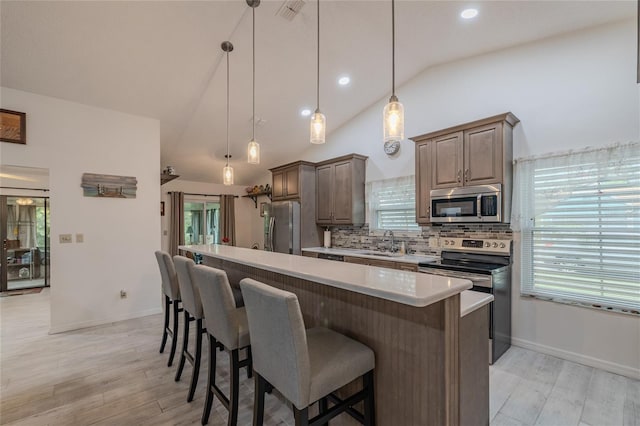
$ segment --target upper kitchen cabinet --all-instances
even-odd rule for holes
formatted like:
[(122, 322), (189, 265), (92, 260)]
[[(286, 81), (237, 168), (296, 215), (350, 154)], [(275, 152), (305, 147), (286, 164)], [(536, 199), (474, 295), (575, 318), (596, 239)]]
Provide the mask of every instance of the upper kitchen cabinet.
[(367, 157), (355, 154), (332, 159), (316, 164), (316, 181), (317, 193), (316, 208), (316, 222), (320, 225), (351, 224), (363, 224), (365, 220), (364, 193), (364, 188)]
[(520, 120), (511, 113), (499, 115), (411, 138), (416, 144), (416, 219), (419, 224), (428, 224), (430, 219), (430, 190), (436, 189), (500, 183), (505, 187), (510, 188), (512, 177), (512, 157), (513, 147), (512, 128)]
[(472, 185), (503, 183), (506, 172), (510, 174), (512, 158), (512, 127), (520, 121), (511, 113), (496, 116), (412, 138), (417, 143), (426, 141), (433, 144), (433, 154), (431, 167), (432, 179), (432, 189), (436, 189)]
[(315, 175), (315, 164), (308, 162), (299, 161), (291, 163), (271, 169), (272, 175), (272, 201), (288, 200), (301, 198), (303, 187), (307, 188), (312, 186), (311, 190), (315, 190), (314, 173)]

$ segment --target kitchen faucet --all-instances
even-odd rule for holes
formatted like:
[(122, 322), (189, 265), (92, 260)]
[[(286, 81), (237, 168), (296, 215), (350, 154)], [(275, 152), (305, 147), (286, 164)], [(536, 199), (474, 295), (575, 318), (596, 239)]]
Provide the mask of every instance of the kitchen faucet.
[(392, 230), (386, 230), (383, 235), (383, 240), (387, 235), (388, 233), (391, 238), (391, 244), (389, 250), (390, 252), (394, 252), (394, 235)]

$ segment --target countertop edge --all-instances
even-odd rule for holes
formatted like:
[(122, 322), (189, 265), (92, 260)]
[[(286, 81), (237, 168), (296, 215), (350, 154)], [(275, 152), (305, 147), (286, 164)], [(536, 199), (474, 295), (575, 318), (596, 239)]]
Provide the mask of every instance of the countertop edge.
[[(461, 284), (455, 284), (451, 286), (435, 292), (428, 297), (408, 296), (369, 287), (359, 286), (348, 283), (333, 280), (320, 276), (308, 274), (299, 271), (284, 269), (271, 265), (254, 262), (248, 260), (238, 259), (234, 257), (197, 248), (197, 246), (178, 246), (179, 249), (196, 253), (204, 256), (216, 258), (246, 265), (252, 267), (319, 283), (369, 296), (376, 297), (394, 302), (416, 307), (424, 307), (438, 302), (472, 288), (471, 281), (464, 279), (455, 279)], [(354, 264), (348, 264), (352, 267), (357, 268), (378, 268), (388, 271), (391, 269)], [(392, 270), (400, 274), (413, 274), (418, 272)], [(307, 257), (306, 259), (311, 260), (333, 262), (326, 260)], [(300, 259), (305, 257), (299, 255)]]
[(463, 317), (486, 305), (490, 303), (494, 300), (494, 296), (492, 294), (480, 292), (469, 290), (465, 290), (460, 293), (460, 317)]
[[(311, 247), (309, 248), (302, 248), (301, 251), (304, 251), (316, 253), (322, 253), (353, 257), (373, 259), (394, 262), (398, 262), (417, 265), (421, 263), (429, 262), (433, 262), (437, 259), (435, 256), (425, 255), (415, 255), (393, 256), (386, 256), (366, 254), (352, 252), (350, 251), (356, 249), (338, 248)], [(405, 256), (412, 256), (421, 257), (424, 259), (408, 258)]]

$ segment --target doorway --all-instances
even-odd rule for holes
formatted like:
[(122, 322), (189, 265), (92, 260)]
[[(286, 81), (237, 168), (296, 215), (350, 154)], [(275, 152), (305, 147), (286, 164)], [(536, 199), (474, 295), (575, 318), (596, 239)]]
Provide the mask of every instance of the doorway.
[(219, 201), (184, 200), (184, 231), (185, 233), (184, 238), (185, 244), (212, 244), (220, 242), (219, 221), (220, 206)]
[(5, 291), (32, 288), (46, 287), (50, 286), (50, 210), (48, 197), (20, 196), (0, 195), (0, 239), (2, 243), (2, 256), (0, 260), (0, 291)]

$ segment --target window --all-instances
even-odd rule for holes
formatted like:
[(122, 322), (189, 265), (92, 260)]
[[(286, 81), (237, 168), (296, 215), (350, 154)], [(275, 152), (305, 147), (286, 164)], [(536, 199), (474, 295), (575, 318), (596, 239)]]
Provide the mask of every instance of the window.
[(522, 293), (599, 307), (638, 311), (640, 306), (640, 144), (636, 143), (582, 152), (521, 161), (516, 164), (516, 184), (514, 196), (520, 200), (513, 205), (515, 214), (512, 222), (521, 230), (522, 250)]
[(366, 186), (366, 197), (368, 205), (368, 220), (370, 229), (392, 230), (405, 231), (420, 231), (420, 228), (416, 222), (415, 213), (415, 180), (413, 175), (404, 177), (368, 182)]
[(185, 200), (184, 205), (184, 220), (185, 244), (211, 244), (220, 242), (219, 228), (219, 213), (220, 207), (219, 202), (212, 202)]

